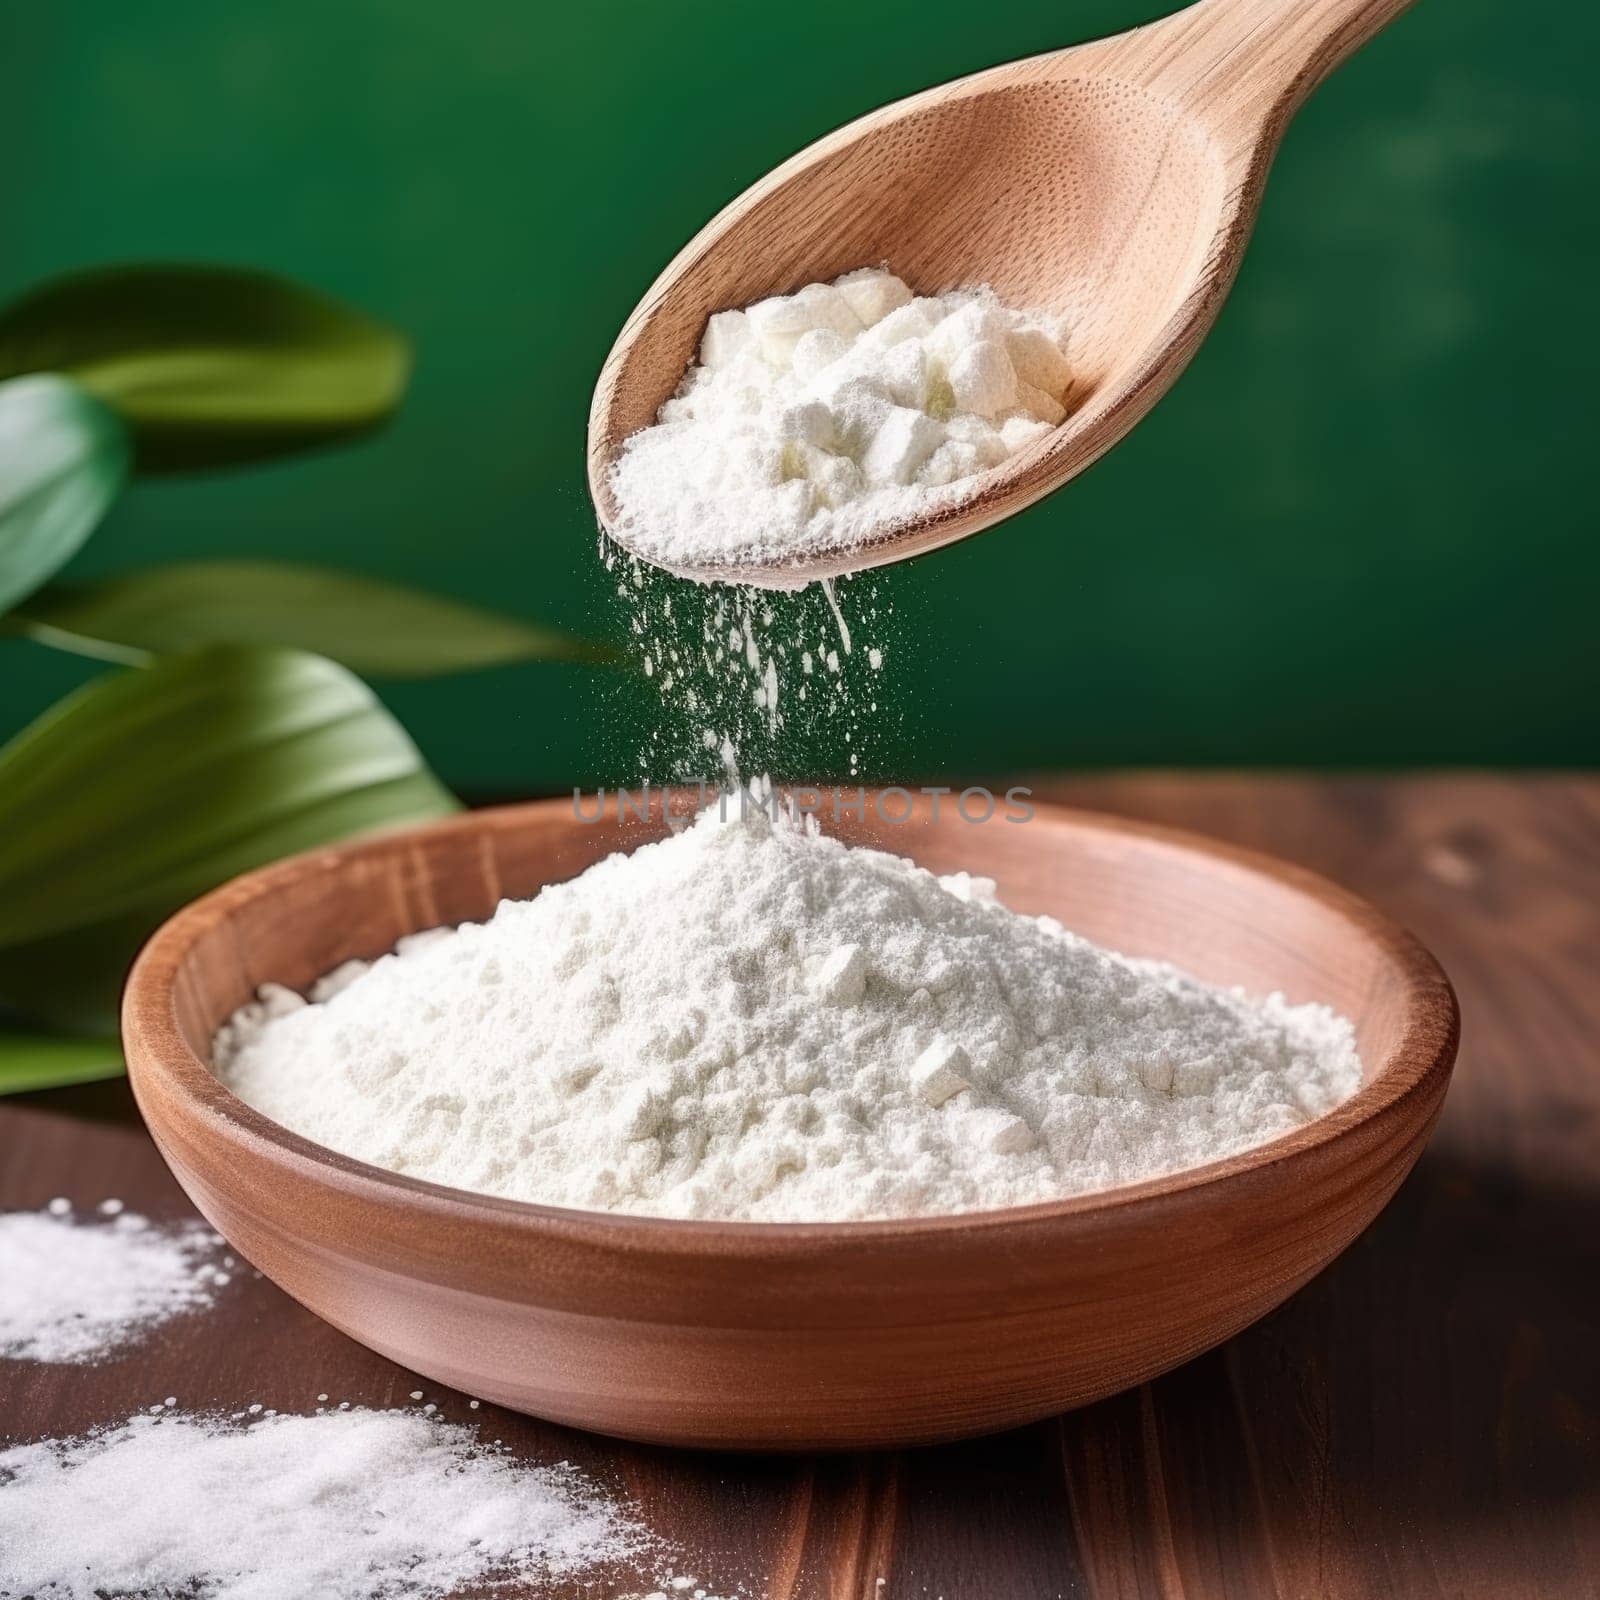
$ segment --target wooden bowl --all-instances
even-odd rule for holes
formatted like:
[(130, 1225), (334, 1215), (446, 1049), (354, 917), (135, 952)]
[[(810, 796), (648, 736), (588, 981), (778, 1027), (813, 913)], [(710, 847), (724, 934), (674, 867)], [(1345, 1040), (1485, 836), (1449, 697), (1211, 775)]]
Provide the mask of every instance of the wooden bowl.
[(1330, 1004), (1353, 1019), (1366, 1068), (1363, 1088), (1335, 1112), (1259, 1148), (1178, 1175), (1061, 1202), (980, 1214), (834, 1225), (700, 1222), (574, 1211), (476, 1195), (389, 1173), (321, 1148), (269, 1121), (224, 1089), (207, 1066), (213, 1030), (265, 980), (301, 988), (348, 957), (376, 957), (410, 931), (487, 916), (502, 896), (524, 896), (662, 832), (660, 823), (578, 822), (570, 799), (471, 814), (409, 833), (307, 854), (238, 879), (173, 917), (139, 956), (124, 999), (124, 1034), (132, 1087), (161, 1152), (195, 1204), (236, 1249), (308, 1308), (376, 1351), (442, 1384), (560, 1422), (640, 1440), (709, 1447), (805, 1449), (928, 1443), (1016, 1425), (1120, 1391), (1191, 1358), (1260, 1318), (1339, 1254), (1385, 1205), (1418, 1156), (1442, 1103), (1456, 1049), (1459, 1018), (1448, 980), (1420, 944), (1364, 903), (1311, 874), (1189, 835), (1041, 805), (1028, 824), (962, 822), (947, 799), (936, 823), (923, 800), (908, 824), (857, 823), (831, 830), (908, 855), (936, 871), (968, 870), (997, 878), (1003, 899), (1128, 953), (1168, 958), (1203, 978)]

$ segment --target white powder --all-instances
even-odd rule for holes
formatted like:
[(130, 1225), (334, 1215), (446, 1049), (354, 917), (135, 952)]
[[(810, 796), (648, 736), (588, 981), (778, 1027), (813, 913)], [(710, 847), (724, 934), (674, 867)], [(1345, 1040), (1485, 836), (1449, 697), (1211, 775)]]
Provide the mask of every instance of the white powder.
[(633, 550), (670, 568), (742, 561), (777, 566), (818, 547), (853, 547), (966, 498), (983, 474), (1041, 439), (1066, 416), (1062, 402), (1071, 384), (1063, 325), (1049, 312), (1009, 310), (986, 285), (921, 298), (885, 269), (863, 269), (836, 280), (711, 316), (694, 365), (652, 425), (626, 440), (610, 480), (619, 510), (618, 531)]
[(173, 1317), (209, 1306), (231, 1275), (217, 1262), (223, 1241), (198, 1221), (163, 1226), (125, 1210), (119, 1200), (102, 1201), (97, 1219), (74, 1220), (64, 1199), (39, 1212), (0, 1214), (0, 1356), (52, 1363), (87, 1363), (115, 1352)]
[(279, 989), (236, 1015), (215, 1042), (218, 1072), (237, 1093), (268, 1116), (318, 1142), (380, 1166), (468, 1189), (533, 1201), (672, 1216), (807, 1220), (942, 1213), (1036, 1202), (1180, 1169), (1268, 1139), (1330, 1109), (1358, 1087), (1360, 1067), (1349, 1023), (1325, 1008), (1216, 989), (1165, 965), (1119, 957), (1043, 920), (1000, 907), (985, 880), (936, 877), (895, 856), (848, 846), (756, 811), (723, 823), (714, 807), (681, 835), (606, 860), (527, 902), (504, 902), (488, 923), (422, 936), (365, 970), (343, 969), (307, 1004)]
[[(905, 712), (896, 705), (890, 718), (877, 716), (887, 663), (898, 656), (898, 641), (890, 643), (896, 608), (873, 573), (788, 593), (729, 585), (686, 584), (648, 565), (607, 541), (600, 548), (642, 677), (660, 698), (635, 758), (638, 773), (652, 782), (718, 780), (725, 772), (812, 775), (819, 770), (855, 776), (868, 769), (884, 738), (900, 729)], [(637, 721), (624, 703), (610, 722), (629, 727)], [(636, 681), (613, 688), (618, 700), (635, 692)]]
[(108, 1593), (194, 1596), (196, 1600), (364, 1600), (446, 1596), (486, 1581), (556, 1579), (635, 1554), (651, 1543), (644, 1531), (570, 1466), (528, 1467), (479, 1442), (471, 1429), (408, 1413), (354, 1409), (308, 1416), (268, 1415), (248, 1421), (163, 1412), (84, 1437), (22, 1445), (0, 1452), (0, 1592), (56, 1600), (90, 1600)]

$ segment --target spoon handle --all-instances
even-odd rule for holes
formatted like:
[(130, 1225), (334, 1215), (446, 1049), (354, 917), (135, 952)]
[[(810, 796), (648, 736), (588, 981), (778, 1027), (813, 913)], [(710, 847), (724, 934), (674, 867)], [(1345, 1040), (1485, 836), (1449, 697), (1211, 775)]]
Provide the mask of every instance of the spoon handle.
[(1341, 63), (1412, 4), (1414, 0), (1202, 0), (1155, 28), (1172, 30), (1176, 50), (1161, 74), (1162, 87), (1206, 111), (1219, 129), (1233, 123), (1246, 138), (1257, 134), (1263, 122), (1285, 123), (1304, 100)]

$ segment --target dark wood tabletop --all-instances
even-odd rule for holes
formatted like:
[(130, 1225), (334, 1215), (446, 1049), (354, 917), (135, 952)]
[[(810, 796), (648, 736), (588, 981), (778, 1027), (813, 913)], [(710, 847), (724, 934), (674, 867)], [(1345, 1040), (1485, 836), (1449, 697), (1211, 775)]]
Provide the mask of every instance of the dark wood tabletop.
[[(177, 1394), (185, 1407), (313, 1409), (319, 1392), (366, 1405), (404, 1404), (413, 1388), (531, 1460), (572, 1459), (615, 1488), (713, 1593), (789, 1600), (1039, 1600), (1049, 1597), (1480, 1597), (1558, 1600), (1600, 1593), (1600, 777), (1302, 777), (1170, 774), (1083, 777), (1036, 784), (1039, 795), (1204, 831), (1314, 867), (1370, 898), (1428, 942), (1459, 988), (1464, 1046), (1442, 1121), (1419, 1166), (1378, 1222), (1334, 1265), (1256, 1327), (1162, 1379), (1083, 1411), (965, 1445), (878, 1455), (789, 1458), (699, 1456), (587, 1437), (438, 1391), (325, 1326), (263, 1279), (247, 1278), (212, 1314), (179, 1320), (125, 1356), (91, 1368), (0, 1361), (0, 1432), (16, 1440), (72, 1432)], [(156, 1217), (189, 1214), (119, 1082), (0, 1101), (0, 1209), (37, 1208), (58, 1194), (85, 1208), (110, 1195)], [(611, 1596), (650, 1587), (648, 1570), (579, 1584), (557, 1594)]]

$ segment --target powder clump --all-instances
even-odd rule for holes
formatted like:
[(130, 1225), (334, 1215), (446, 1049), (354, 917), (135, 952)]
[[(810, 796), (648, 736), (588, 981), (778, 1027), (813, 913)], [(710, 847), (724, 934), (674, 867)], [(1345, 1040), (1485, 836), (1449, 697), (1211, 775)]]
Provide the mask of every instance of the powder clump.
[(760, 807), (726, 800), (676, 836), (606, 860), (525, 902), (503, 902), (491, 920), (412, 942), (304, 1005), (260, 1004), (242, 1009), (217, 1037), (214, 1060), (224, 1081), (263, 1113), (315, 1141), (379, 1166), (471, 1190), (560, 1205), (682, 1217), (830, 1220), (957, 1212), (1039, 1202), (1192, 1166), (1269, 1139), (1329, 1110), (1357, 1088), (1361, 1070), (1350, 1023), (1325, 1008), (1212, 987), (1165, 964), (1127, 958), (996, 903), (992, 883), (963, 874), (941, 879), (898, 856), (845, 844)]
[(626, 439), (610, 478), (619, 513), (617, 530), (639, 555), (672, 568), (745, 562), (778, 567), (817, 549), (858, 547), (896, 525), (917, 522), (966, 498), (981, 475), (1043, 438), (1063, 419), (1072, 376), (1062, 321), (1048, 312), (1009, 309), (984, 285), (918, 298), (902, 280), (882, 268), (866, 268), (709, 318), (695, 363), (652, 424)]

